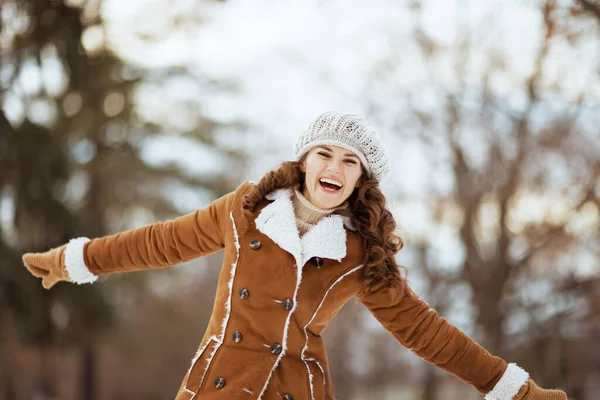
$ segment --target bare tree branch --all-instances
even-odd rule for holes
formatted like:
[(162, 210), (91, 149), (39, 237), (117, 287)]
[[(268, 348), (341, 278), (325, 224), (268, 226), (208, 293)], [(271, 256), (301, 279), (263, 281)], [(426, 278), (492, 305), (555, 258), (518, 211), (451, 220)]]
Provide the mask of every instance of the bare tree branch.
[(596, 18), (600, 19), (600, 4), (592, 0), (576, 0), (584, 9), (594, 15)]

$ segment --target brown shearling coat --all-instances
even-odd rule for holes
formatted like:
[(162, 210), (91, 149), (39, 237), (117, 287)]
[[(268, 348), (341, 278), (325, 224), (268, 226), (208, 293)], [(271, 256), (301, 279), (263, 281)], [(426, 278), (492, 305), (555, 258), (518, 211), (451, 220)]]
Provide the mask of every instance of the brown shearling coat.
[[(224, 249), (224, 258), (210, 322), (176, 396), (176, 400), (206, 399), (215, 400), (249, 399), (278, 400), (335, 400), (322, 333), (341, 307), (358, 293), (363, 254), (359, 239), (346, 218), (335, 214), (325, 217), (301, 238), (298, 234), (291, 198), (292, 188), (278, 189), (261, 201), (252, 219), (247, 219), (241, 209), (241, 196), (252, 188), (253, 182), (244, 182), (235, 190), (219, 198), (206, 207), (178, 218), (95, 239), (69, 243), (67, 265), (70, 270), (85, 268), (95, 276), (110, 273), (164, 267), (180, 263)], [(468, 336), (442, 318), (410, 289), (395, 303), (383, 289), (377, 288), (360, 301), (398, 342), (429, 362), (442, 368), (485, 394), (493, 390), (498, 395), (487, 398), (509, 400), (528, 378), (501, 359), (490, 354)]]

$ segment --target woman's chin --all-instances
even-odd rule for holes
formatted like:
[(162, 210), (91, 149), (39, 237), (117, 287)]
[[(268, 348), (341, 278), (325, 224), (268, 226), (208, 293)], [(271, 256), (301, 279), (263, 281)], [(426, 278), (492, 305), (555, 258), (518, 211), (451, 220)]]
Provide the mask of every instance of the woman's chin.
[(314, 205), (318, 207), (323, 209), (327, 209), (336, 207), (342, 203), (341, 194), (342, 188), (338, 191), (331, 191), (324, 189), (321, 185), (317, 185), (316, 192), (310, 192), (311, 199)]
[(318, 204), (314, 204), (318, 207), (325, 209), (336, 207), (342, 203), (338, 193), (320, 193), (318, 197), (317, 195)]

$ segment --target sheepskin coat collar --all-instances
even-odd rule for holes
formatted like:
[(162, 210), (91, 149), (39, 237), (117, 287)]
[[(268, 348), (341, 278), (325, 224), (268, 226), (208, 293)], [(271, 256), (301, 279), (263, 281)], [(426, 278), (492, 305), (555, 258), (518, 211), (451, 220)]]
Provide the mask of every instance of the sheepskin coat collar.
[(263, 208), (256, 219), (256, 225), (258, 229), (276, 243), (284, 250), (293, 255), (297, 265), (304, 265), (310, 258), (317, 257), (334, 259), (340, 262), (346, 255), (346, 227), (353, 228), (349, 218), (336, 214), (331, 214), (320, 219), (314, 227), (301, 237), (298, 231), (292, 200), (293, 188), (282, 188), (267, 194), (265, 198), (273, 202)]

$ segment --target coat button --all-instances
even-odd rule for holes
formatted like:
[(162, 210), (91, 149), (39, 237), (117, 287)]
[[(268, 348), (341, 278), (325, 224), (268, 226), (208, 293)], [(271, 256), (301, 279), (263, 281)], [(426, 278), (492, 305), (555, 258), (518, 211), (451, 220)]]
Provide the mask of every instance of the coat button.
[(282, 303), (283, 308), (288, 311), (290, 311), (293, 307), (293, 300), (289, 298), (285, 298)]
[(282, 346), (278, 343), (273, 343), (270, 347), (272, 353), (276, 355), (280, 354), (282, 350)]
[(242, 339), (242, 335), (240, 331), (236, 331), (232, 334), (233, 340), (233, 341), (237, 343), (241, 341)]
[(249, 291), (245, 288), (241, 288), (239, 292), (239, 295), (241, 299), (247, 299), (249, 295)]
[(313, 257), (311, 260), (312, 264), (313, 264), (318, 268), (320, 268), (323, 264), (323, 259), (319, 257)]
[(250, 243), (250, 247), (255, 250), (258, 250), (256, 249), (260, 248), (261, 244), (259, 240), (252, 240)]
[(214, 382), (216, 388), (220, 389), (224, 387), (226, 382), (225, 383), (225, 379), (221, 377), (217, 377)]
[(282, 398), (282, 400), (294, 400), (293, 396), (289, 394), (285, 394)]

